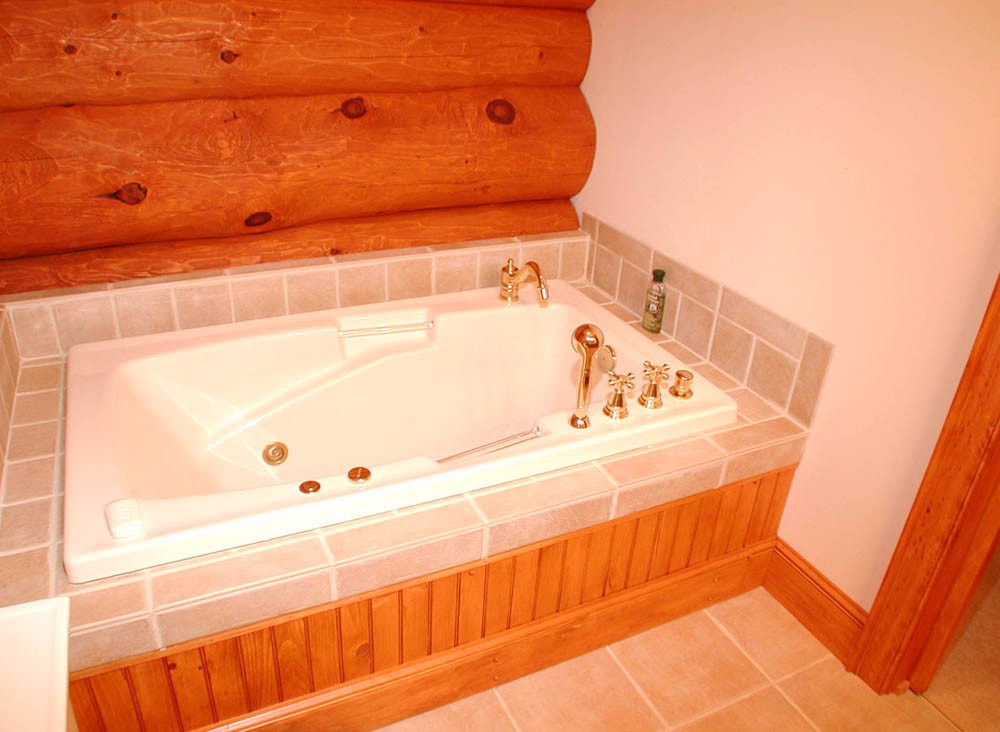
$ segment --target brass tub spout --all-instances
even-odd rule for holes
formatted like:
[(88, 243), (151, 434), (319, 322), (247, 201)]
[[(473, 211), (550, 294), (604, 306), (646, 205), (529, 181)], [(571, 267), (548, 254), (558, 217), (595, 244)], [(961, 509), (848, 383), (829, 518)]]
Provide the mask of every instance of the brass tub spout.
[(501, 268), (500, 281), (500, 298), (509, 303), (519, 301), (519, 287), (533, 272), (536, 277), (539, 300), (539, 305), (544, 307), (548, 299), (548, 291), (546, 279), (537, 263), (529, 260), (520, 270), (515, 266), (512, 258), (508, 258), (506, 265)]
[(569, 420), (571, 426), (578, 429), (583, 429), (590, 426), (590, 421), (587, 415), (591, 384), (591, 373), (594, 357), (604, 344), (604, 335), (600, 328), (593, 324), (586, 323), (577, 327), (572, 334), (571, 343), (575, 351), (581, 355), (581, 369), (578, 383), (577, 404), (575, 409)]

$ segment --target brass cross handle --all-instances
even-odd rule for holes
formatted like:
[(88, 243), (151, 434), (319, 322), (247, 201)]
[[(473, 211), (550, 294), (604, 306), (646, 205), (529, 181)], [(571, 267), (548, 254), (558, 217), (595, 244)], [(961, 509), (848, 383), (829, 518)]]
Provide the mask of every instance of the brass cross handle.
[(669, 372), (669, 365), (665, 363), (659, 366), (654, 366), (649, 360), (643, 361), (643, 376), (646, 380), (657, 383), (661, 382), (666, 380)]
[(620, 375), (613, 371), (609, 372), (608, 383), (616, 393), (622, 393), (633, 388), (634, 384), (635, 375), (631, 372), (624, 375)]

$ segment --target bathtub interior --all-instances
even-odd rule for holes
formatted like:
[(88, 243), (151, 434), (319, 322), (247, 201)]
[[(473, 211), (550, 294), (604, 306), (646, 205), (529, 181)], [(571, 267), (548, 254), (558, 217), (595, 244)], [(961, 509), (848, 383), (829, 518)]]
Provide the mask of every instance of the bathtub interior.
[[(118, 463), (116, 479), (136, 498), (160, 498), (245, 489), (344, 473), (353, 466), (376, 466), (419, 456), (438, 460), (536, 427), (543, 416), (574, 407), (580, 358), (571, 349), (568, 337), (580, 316), (569, 306), (557, 304), (538, 312), (522, 308), (497, 311), (485, 329), (481, 312), (408, 312), (410, 323), (434, 323), (426, 329), (343, 338), (338, 334), (363, 327), (349, 317), (339, 318), (333, 327), (243, 337), (181, 349), (124, 363), (115, 377), (111, 415), (114, 436), (129, 459)], [(278, 466), (262, 460), (263, 447), (277, 440), (288, 447), (288, 458)], [(608, 388), (603, 378), (594, 378), (593, 403), (603, 402)]]

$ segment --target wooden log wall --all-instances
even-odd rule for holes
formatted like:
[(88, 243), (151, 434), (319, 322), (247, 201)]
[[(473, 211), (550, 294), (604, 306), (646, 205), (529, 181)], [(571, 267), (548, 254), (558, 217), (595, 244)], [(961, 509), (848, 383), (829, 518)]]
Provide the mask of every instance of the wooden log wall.
[[(245, 262), (251, 250), (257, 262), (303, 257), (301, 241), (344, 221), (376, 231), (399, 246), (576, 228), (575, 214), (567, 200), (583, 187), (593, 162), (596, 130), (579, 87), (589, 60), (590, 32), (585, 10), (593, 0), (526, 0), (454, 2), (419, 0), (281, 0), (263, 3), (44, 0), (34, 3), (0, 3), (0, 293), (101, 281)], [(326, 245), (343, 252), (373, 249), (378, 236)], [(460, 228), (450, 223), (452, 214), (464, 210)]]
[[(598, 612), (619, 595), (675, 577), (695, 580), (704, 567), (705, 598), (719, 600), (746, 590), (748, 559), (772, 548), (795, 467), (789, 467), (456, 569), (255, 626), (77, 674), (71, 678), (70, 695), (81, 732), (196, 730), (340, 686), (349, 698), (352, 683), (402, 673), (401, 668), (448, 655), (451, 669), (462, 667), (460, 651), (555, 618), (561, 614)], [(373, 708), (369, 702), (348, 703), (352, 715), (362, 714), (366, 724), (344, 724), (335, 717), (315, 729), (370, 728), (419, 710), (398, 699), (388, 708)], [(586, 651), (591, 634), (599, 646), (615, 640), (587, 631), (570, 652), (513, 664), (517, 675)], [(650, 609), (620, 626), (635, 631), (667, 619)], [(456, 677), (445, 670), (445, 687), (472, 693), (481, 682)], [(688, 612), (706, 604), (699, 596), (672, 600)], [(558, 647), (570, 648), (565, 628), (553, 625)], [(729, 565), (742, 568), (721, 584), (717, 569)], [(498, 668), (487, 665), (486, 682), (497, 679)], [(762, 584), (764, 573), (753, 570), (751, 586)], [(424, 693), (429, 682), (426, 667), (419, 672)], [(443, 700), (426, 692), (424, 706)], [(485, 664), (474, 662), (469, 673)], [(575, 615), (568, 624), (581, 624)]]

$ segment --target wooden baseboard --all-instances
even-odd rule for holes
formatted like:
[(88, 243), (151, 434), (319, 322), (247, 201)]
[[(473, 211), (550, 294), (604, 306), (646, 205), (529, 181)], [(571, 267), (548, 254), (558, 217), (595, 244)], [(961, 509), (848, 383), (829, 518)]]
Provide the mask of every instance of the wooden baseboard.
[(605, 598), (519, 629), (441, 654), (377, 677), (372, 677), (229, 721), (224, 728), (229, 732), (305, 732), (370, 730), (545, 668), (760, 586), (773, 551), (771, 542), (764, 542), (755, 547)]
[(787, 609), (842, 662), (847, 663), (853, 655), (861, 636), (867, 613), (784, 541), (778, 538), (763, 585), (767, 591)]

